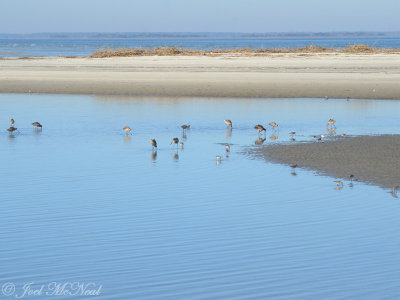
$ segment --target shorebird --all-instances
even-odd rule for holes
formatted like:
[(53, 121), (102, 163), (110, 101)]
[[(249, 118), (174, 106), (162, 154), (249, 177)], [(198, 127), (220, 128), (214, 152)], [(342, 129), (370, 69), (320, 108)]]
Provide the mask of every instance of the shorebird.
[(216, 157), (217, 162), (221, 162), (222, 158), (222, 156), (218, 155)]
[(351, 182), (352, 182), (355, 176), (352, 174), (351, 173), (349, 177)]
[(18, 129), (12, 126), (11, 126), (6, 130), (9, 131), (11, 133), (17, 130)]
[(333, 125), (336, 121), (337, 120), (331, 119), (329, 119), (326, 126)]
[(278, 127), (278, 124), (275, 122), (270, 122), (269, 124), (273, 129), (274, 127), (274, 129)]
[(293, 136), (292, 137), (297, 133), (294, 131), (290, 132), (289, 131), (289, 135)]
[(392, 188), (390, 192), (392, 196), (392, 197), (397, 198), (398, 198), (397, 194), (397, 190), (399, 187), (400, 186), (396, 186), (392, 187)]
[(226, 152), (229, 153), (230, 151), (230, 145), (227, 144), (226, 147)]
[(298, 165), (297, 164), (293, 164), (289, 166), (293, 169), (297, 168)]
[(341, 136), (342, 137), (343, 137), (347, 135), (343, 133), (339, 135)]
[(157, 148), (157, 143), (155, 139), (151, 139), (150, 141), (154, 151), (155, 148)]
[(338, 185), (336, 186), (343, 186), (343, 182), (339, 180), (337, 180), (333, 181)]
[(38, 122), (33, 122), (32, 125), (37, 128), (42, 128), (42, 125)]
[(328, 100), (329, 99), (328, 96), (325, 96), (325, 100)]
[(128, 126), (126, 126), (122, 129), (127, 133), (125, 134), (129, 134), (131, 132), (131, 128)]
[(314, 138), (314, 139), (318, 137), (315, 135), (310, 135), (310, 138)]
[(15, 122), (13, 118), (11, 118), (10, 121), (10, 126), (13, 127), (14, 127), (14, 124)]
[(255, 125), (254, 128), (258, 130), (259, 134), (263, 131), (266, 132), (266, 129), (264, 128), (265, 127), (259, 124)]
[(289, 139), (289, 140), (293, 142), (297, 140), (296, 139), (292, 137)]
[(186, 129), (190, 129), (190, 125), (186, 124), (188, 125), (185, 124), (183, 125), (181, 125), (181, 127), (183, 130), (184, 132)]
[(180, 139), (176, 137), (174, 138), (173, 138), (171, 143), (172, 145), (172, 143), (177, 145), (177, 149), (178, 148), (179, 140)]
[(229, 125), (231, 129), (232, 127), (232, 121), (230, 120), (224, 120), (224, 121), (228, 127)]

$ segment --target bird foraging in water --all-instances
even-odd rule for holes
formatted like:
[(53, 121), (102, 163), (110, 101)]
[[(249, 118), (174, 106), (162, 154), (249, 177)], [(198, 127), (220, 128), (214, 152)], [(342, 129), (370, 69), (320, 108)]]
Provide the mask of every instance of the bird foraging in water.
[(355, 176), (352, 174), (351, 173), (349, 177), (351, 182), (352, 182)]
[(392, 187), (392, 188), (390, 192), (392, 196), (392, 197), (397, 198), (398, 198), (397, 194), (397, 190), (399, 187), (400, 186), (396, 186)]
[(126, 126), (122, 129), (127, 133), (125, 134), (129, 134), (131, 132), (131, 128), (128, 126)]
[(13, 118), (11, 118), (10, 121), (10, 126), (13, 127), (14, 127), (14, 124), (15, 122)]
[(294, 131), (290, 132), (289, 131), (289, 135), (293, 136), (297, 133)]
[(175, 137), (176, 138), (173, 138), (171, 143), (176, 144), (178, 148), (179, 138)]
[(6, 130), (9, 131), (11, 133), (17, 130), (18, 129), (12, 126), (11, 126)]
[(336, 186), (343, 186), (343, 182), (339, 180), (337, 180), (333, 181), (338, 185)]
[(227, 144), (226, 147), (226, 152), (229, 153), (230, 151), (230, 145)]
[(222, 156), (218, 155), (216, 157), (217, 162), (221, 162), (222, 158)]
[(255, 125), (254, 128), (258, 130), (259, 134), (263, 131), (266, 132), (266, 129), (264, 128), (265, 127), (259, 124)]
[(279, 125), (275, 122), (270, 122), (269, 124), (272, 128), (276, 129), (278, 126)]
[(42, 128), (42, 125), (38, 122), (33, 122), (32, 125), (37, 128)]
[(297, 168), (298, 165), (297, 164), (293, 164), (289, 166), (293, 169)]
[(154, 151), (155, 148), (157, 148), (157, 143), (155, 139), (151, 139), (150, 141)]
[(327, 123), (327, 126), (332, 125), (337, 121), (333, 119), (329, 119)]
[(186, 124), (188, 125), (185, 124), (183, 125), (181, 125), (181, 127), (183, 130), (190, 129), (190, 125)]
[(225, 120), (223, 121), (227, 124), (226, 125), (232, 128), (232, 121), (230, 120)]

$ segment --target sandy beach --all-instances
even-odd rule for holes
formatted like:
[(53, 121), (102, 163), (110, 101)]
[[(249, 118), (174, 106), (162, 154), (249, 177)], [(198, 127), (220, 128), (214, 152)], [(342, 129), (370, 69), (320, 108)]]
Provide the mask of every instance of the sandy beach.
[(400, 162), (398, 158), (400, 157), (400, 135), (383, 135), (379, 136), (366, 136), (348, 137), (340, 138), (330, 141), (303, 143), (288, 145), (274, 145), (252, 150), (252, 153), (264, 158), (268, 161), (290, 165), (297, 164), (299, 168), (303, 168), (317, 171), (318, 173), (346, 180), (349, 180), (349, 175), (353, 174), (357, 180), (378, 185), (385, 188), (390, 188), (394, 186), (400, 185)]
[(95, 58), (66, 58), (56, 57), (23, 59), (11, 58), (0, 59), (0, 93), (29, 93), (94, 94), (113, 95), (152, 96), (235, 97), (259, 97), (282, 98), (303, 97), (318, 98), (327, 96), (333, 98), (400, 99), (400, 54), (301, 54), (282, 54), (259, 56), (242, 56), (228, 55), (215, 57), (207, 56), (162, 56)]

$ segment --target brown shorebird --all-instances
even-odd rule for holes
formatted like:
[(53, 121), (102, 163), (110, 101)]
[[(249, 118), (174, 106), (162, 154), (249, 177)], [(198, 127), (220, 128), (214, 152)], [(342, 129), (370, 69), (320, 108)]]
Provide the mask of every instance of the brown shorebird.
[(326, 125), (326, 126), (333, 125), (335, 124), (336, 120), (332, 119), (329, 119)]
[(226, 152), (229, 153), (230, 151), (230, 146), (228, 143), (226, 146)]
[(183, 124), (185, 125), (181, 125), (181, 127), (183, 130), (184, 132), (186, 129), (190, 129), (190, 125), (188, 124)]
[(221, 162), (222, 158), (222, 156), (218, 155), (216, 157), (217, 162)]
[(264, 131), (265, 133), (266, 131), (266, 130), (262, 125), (258, 124), (253, 127), (258, 130), (259, 134)]
[(224, 121), (227, 125), (228, 126), (231, 128), (232, 128), (232, 121), (230, 120), (224, 120)]
[(153, 150), (157, 148), (157, 143), (155, 139), (151, 139), (150, 141), (153, 148)]
[(278, 124), (275, 122), (270, 122), (269, 125), (273, 128), (275, 129), (278, 128)]
[(15, 122), (13, 118), (11, 118), (10, 121), (10, 126), (13, 127), (14, 127), (14, 124)]
[(174, 138), (173, 138), (171, 143), (172, 145), (172, 143), (177, 145), (177, 149), (178, 148), (179, 140), (180, 139), (176, 137)]
[(289, 135), (293, 136), (292, 137), (297, 133), (294, 131), (290, 132), (289, 131)]
[(42, 125), (38, 122), (33, 122), (32, 125), (37, 128), (42, 128)]
[(297, 164), (293, 164), (289, 166), (293, 169), (297, 168), (298, 165)]
[(127, 133), (125, 134), (129, 134), (131, 132), (131, 128), (128, 126), (126, 126), (122, 129)]
[(355, 177), (353, 174), (349, 174), (351, 175), (349, 176), (351, 183)]
[(339, 180), (337, 180), (333, 181), (338, 185), (336, 186), (343, 186), (343, 182)]
[(399, 186), (396, 186), (392, 187), (392, 188), (390, 192), (392, 196), (392, 197), (397, 198), (398, 198), (397, 193), (397, 189), (398, 191)]
[(11, 126), (6, 130), (9, 131), (11, 133), (17, 130), (18, 129), (12, 126)]

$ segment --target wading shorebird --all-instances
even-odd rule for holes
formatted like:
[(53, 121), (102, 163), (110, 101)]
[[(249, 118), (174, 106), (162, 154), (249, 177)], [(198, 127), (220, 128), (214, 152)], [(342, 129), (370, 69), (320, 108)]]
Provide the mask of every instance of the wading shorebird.
[(173, 137), (171, 144), (173, 143), (174, 145), (175, 143), (178, 149), (179, 139), (180, 138), (175, 137), (174, 139)]
[(333, 125), (335, 124), (336, 120), (332, 119), (329, 119), (326, 125), (326, 126)]
[(37, 128), (42, 128), (42, 125), (38, 122), (33, 122), (32, 125)]
[(324, 97), (326, 101), (327, 100), (330, 98), (327, 96)]
[(264, 131), (266, 134), (266, 129), (264, 128), (265, 127), (259, 124), (258, 124), (253, 127), (256, 129), (257, 129), (259, 134), (260, 134)]
[(297, 133), (294, 131), (290, 132), (289, 131), (289, 135), (293, 136), (292, 137)]
[(278, 124), (275, 122), (270, 122), (269, 125), (274, 129), (278, 128)]
[(13, 127), (14, 127), (14, 124), (15, 122), (13, 118), (11, 118), (10, 121), (10, 126)]
[(397, 193), (397, 189), (398, 191), (399, 186), (396, 186), (392, 187), (392, 188), (390, 192), (392, 196), (392, 197), (397, 198), (398, 198)]
[(18, 129), (12, 126), (8, 128), (7, 131), (9, 131), (11, 133), (17, 130)]
[(157, 143), (155, 139), (151, 139), (150, 141), (154, 151), (154, 149), (157, 149)]
[(352, 182), (355, 176), (352, 174), (350, 174), (349, 178), (351, 182)]
[(229, 153), (230, 151), (230, 145), (227, 144), (226, 147), (226, 152)]
[(333, 181), (338, 185), (336, 186), (343, 186), (343, 182), (339, 180), (337, 180)]
[(185, 125), (181, 125), (181, 127), (183, 130), (184, 132), (186, 129), (190, 129), (190, 125), (188, 124), (183, 124)]
[(232, 128), (232, 121), (230, 120), (224, 120), (225, 124), (231, 128)]
[(220, 164), (222, 160), (222, 156), (218, 155), (217, 154), (216, 159), (217, 164)]
[(131, 128), (129, 126), (125, 126), (123, 129), (127, 135), (128, 134), (131, 132)]

